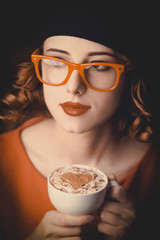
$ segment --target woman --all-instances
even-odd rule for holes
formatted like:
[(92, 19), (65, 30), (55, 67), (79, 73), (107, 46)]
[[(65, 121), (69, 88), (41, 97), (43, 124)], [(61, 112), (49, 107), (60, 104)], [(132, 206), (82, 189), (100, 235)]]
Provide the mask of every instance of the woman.
[[(13, 91), (6, 96), (2, 101), (9, 107), (3, 115), (3, 119), (8, 119), (13, 121), (31, 119), (17, 128), (1, 135), (1, 192), (4, 196), (1, 200), (1, 226), (3, 239), (75, 239), (122, 239), (126, 238), (141, 239), (144, 233), (143, 225), (139, 226), (142, 218), (146, 229), (145, 220), (142, 216), (146, 210), (142, 208), (149, 200), (157, 178), (158, 154), (151, 141), (153, 135), (150, 123), (150, 115), (143, 101), (145, 90), (144, 83), (136, 66), (128, 59), (126, 48), (115, 41), (115, 37), (110, 28), (106, 29), (106, 36), (99, 26), (106, 20), (101, 16), (95, 19), (84, 14), (80, 18), (70, 15), (62, 21), (55, 18), (44, 23), (38, 31), (36, 43), (38, 48), (32, 55), (32, 62), (21, 64), (17, 80), (13, 86)], [(46, 183), (46, 177), (53, 170), (59, 167), (75, 163), (84, 164), (99, 168), (105, 173), (113, 184), (101, 208), (95, 215), (73, 216), (65, 215), (55, 210), (48, 198)], [(141, 228), (143, 232), (138, 232)]]

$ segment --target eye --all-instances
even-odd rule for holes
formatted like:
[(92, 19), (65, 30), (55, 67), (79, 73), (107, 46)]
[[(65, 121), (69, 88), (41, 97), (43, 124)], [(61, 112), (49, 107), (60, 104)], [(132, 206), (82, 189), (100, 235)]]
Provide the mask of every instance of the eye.
[(58, 67), (65, 66), (65, 64), (59, 61), (54, 60), (50, 59), (42, 59), (42, 61), (46, 64), (51, 66)]
[(105, 65), (96, 65), (92, 67), (98, 71), (106, 71), (110, 69), (110, 67)]
[(108, 71), (112, 68), (109, 66), (104, 65), (100, 65), (96, 64), (98, 65), (89, 66), (84, 69), (86, 69), (95, 71), (99, 72), (97, 71), (101, 72), (106, 71)]

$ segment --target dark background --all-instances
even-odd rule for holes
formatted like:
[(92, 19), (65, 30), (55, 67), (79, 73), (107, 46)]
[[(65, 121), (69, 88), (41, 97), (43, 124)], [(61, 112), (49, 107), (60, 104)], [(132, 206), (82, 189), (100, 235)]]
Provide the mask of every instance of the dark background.
[[(1, 56), (2, 65), (1, 71), (2, 69), (1, 80), (1, 84), (0, 93), (2, 97), (3, 95), (14, 80), (16, 76), (17, 65), (22, 62), (26, 61), (30, 61), (30, 56), (34, 49), (34, 34), (37, 23), (36, 18), (34, 21), (33, 13), (29, 14), (14, 14), (12, 13), (10, 20), (5, 23), (1, 32), (1, 51), (2, 55)], [(4, 19), (1, 22), (2, 25), (2, 22)]]

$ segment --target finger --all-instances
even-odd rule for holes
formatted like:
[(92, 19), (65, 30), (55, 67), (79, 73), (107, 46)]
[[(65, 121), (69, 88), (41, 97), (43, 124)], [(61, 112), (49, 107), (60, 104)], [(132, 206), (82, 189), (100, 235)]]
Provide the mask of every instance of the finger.
[[(73, 236), (71, 237), (62, 237), (58, 239), (60, 240), (81, 240), (81, 237), (79, 236)], [(47, 240), (53, 240), (56, 238), (52, 237), (48, 237), (50, 238), (47, 238)]]
[(53, 225), (62, 226), (60, 227), (73, 226), (71, 227), (78, 226), (83, 226), (83, 225), (91, 223), (94, 219), (95, 218), (91, 215), (76, 216), (66, 215), (57, 211), (50, 211), (46, 213), (44, 219), (46, 219)]
[(45, 237), (51, 237), (49, 236), (55, 237), (59, 237), (57, 238), (64, 237), (69, 237), (76, 236), (80, 236), (82, 232), (82, 228), (80, 227), (62, 227), (50, 225), (48, 229), (49, 231), (48, 230), (49, 234)]
[(109, 174), (108, 179), (110, 181), (114, 180), (118, 182), (116, 175), (112, 173), (113, 174)]
[(115, 226), (101, 222), (101, 223), (98, 224), (98, 231), (102, 233), (103, 233), (109, 237), (111, 237), (111, 239), (117, 239), (118, 236), (118, 240), (119, 239), (124, 236), (125, 230), (125, 228), (119, 226)]
[(110, 191), (110, 198), (117, 200), (119, 202), (124, 203), (124, 204), (128, 202), (127, 194), (126, 189), (122, 186), (118, 185), (120, 186), (116, 186), (112, 187), (112, 189)]
[(126, 223), (127, 221), (127, 224), (131, 224), (135, 219), (136, 217), (135, 212), (134, 210), (130, 208), (126, 208), (126, 207), (116, 202), (107, 202), (103, 207), (101, 210), (101, 212), (100, 217), (102, 213), (103, 215), (103, 212), (108, 212), (116, 215), (121, 217)]
[(122, 217), (120, 215), (112, 213), (107, 211), (103, 211), (100, 215), (100, 221), (114, 226), (118, 226), (126, 224), (126, 223)]
[[(61, 238), (58, 240), (81, 240), (81, 237), (77, 236), (72, 236), (74, 237), (69, 237)], [(52, 238), (52, 240), (53, 240), (53, 239)]]

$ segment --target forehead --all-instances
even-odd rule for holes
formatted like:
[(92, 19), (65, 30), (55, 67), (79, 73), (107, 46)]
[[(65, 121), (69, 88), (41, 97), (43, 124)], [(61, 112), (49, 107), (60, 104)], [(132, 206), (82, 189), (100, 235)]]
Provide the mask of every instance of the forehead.
[(84, 52), (85, 53), (99, 51), (105, 51), (111, 54), (114, 54), (114, 50), (108, 47), (98, 43), (85, 39), (77, 37), (67, 36), (52, 36), (45, 40), (44, 43), (43, 48), (44, 46), (44, 52), (48, 50), (46, 49), (52, 48), (56, 48), (60, 49), (65, 50), (71, 53), (80, 53)]

